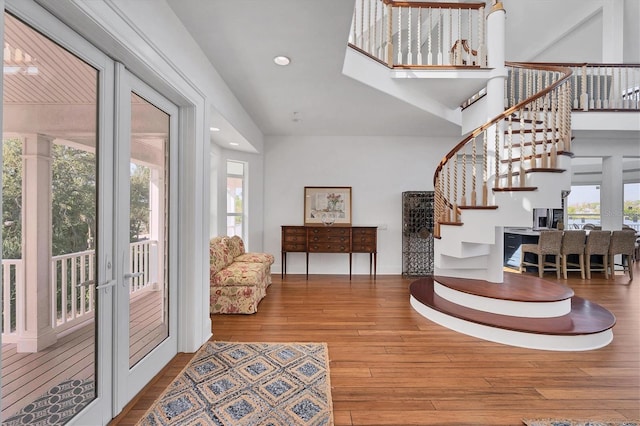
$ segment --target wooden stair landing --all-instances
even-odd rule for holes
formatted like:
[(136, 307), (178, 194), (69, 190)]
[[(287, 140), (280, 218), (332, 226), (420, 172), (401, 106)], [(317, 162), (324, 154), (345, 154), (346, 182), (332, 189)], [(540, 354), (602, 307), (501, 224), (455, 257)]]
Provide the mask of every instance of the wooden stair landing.
[(570, 288), (564, 285), (544, 280), (537, 277), (527, 276), (520, 274), (505, 272), (504, 274), (503, 283), (492, 283), (480, 280), (439, 276), (434, 276), (433, 279), (439, 283), (455, 290), (475, 295), (496, 299), (524, 302), (549, 302), (563, 300), (570, 298), (574, 296), (574, 291)]
[[(433, 278), (428, 277), (417, 280), (410, 285), (410, 293), (418, 301), (424, 305), (442, 313), (459, 319), (491, 327), (526, 333), (569, 336), (599, 333), (611, 329), (615, 324), (615, 316), (603, 307), (587, 300), (574, 296), (571, 302), (571, 312), (565, 316), (550, 318), (526, 318), (495, 314), (476, 310), (455, 304), (435, 294), (433, 287)], [(486, 286), (498, 286), (501, 284), (485, 283)], [(453, 281), (456, 278), (448, 278)]]

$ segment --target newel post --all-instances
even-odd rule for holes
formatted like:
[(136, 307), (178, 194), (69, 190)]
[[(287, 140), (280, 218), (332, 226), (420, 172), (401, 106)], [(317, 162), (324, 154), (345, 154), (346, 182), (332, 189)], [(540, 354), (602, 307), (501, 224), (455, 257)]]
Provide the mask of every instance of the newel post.
[(18, 293), (17, 308), (17, 352), (37, 352), (53, 344), (58, 340), (52, 326), (52, 307), (55, 296), (51, 289), (52, 272), (51, 268), (52, 246), (51, 182), (52, 178), (52, 159), (51, 154), (52, 140), (40, 134), (25, 135), (23, 142), (23, 164), (22, 221), (23, 225), (22, 240), (22, 258), (25, 265), (23, 287)]
[(490, 80), (487, 85), (487, 119), (492, 118), (504, 111), (504, 82), (507, 77), (507, 71), (505, 65), (505, 29), (506, 13), (501, 2), (495, 1), (487, 17), (487, 66), (494, 69)]
[[(487, 67), (493, 68), (490, 79), (487, 83), (485, 118), (487, 122), (503, 112), (505, 107), (504, 101), (505, 93), (505, 81), (507, 77), (507, 70), (505, 66), (505, 27), (506, 13), (501, 2), (495, 1), (487, 17)], [(504, 138), (504, 129), (500, 123), (487, 129), (488, 140), (491, 142), (488, 147), (489, 170), (494, 170), (498, 164), (497, 159), (500, 153), (494, 150), (494, 146), (504, 146), (503, 142)]]
[[(487, 84), (486, 117), (487, 121), (504, 112), (505, 84), (507, 77), (507, 70), (505, 66), (505, 28), (506, 14), (502, 2), (494, 0), (487, 17), (487, 68), (494, 68)], [(489, 168), (495, 170), (494, 182), (493, 186), (498, 186), (499, 161), (501, 157), (500, 147), (504, 146), (504, 129), (502, 123), (498, 122), (495, 126), (490, 127), (487, 131), (488, 140), (495, 142), (492, 148), (490, 143), (487, 154), (490, 163)], [(491, 252), (490, 258), (487, 263), (487, 275), (486, 280), (497, 283), (503, 282), (503, 273), (502, 260), (503, 248), (502, 227), (496, 227), (496, 242)]]

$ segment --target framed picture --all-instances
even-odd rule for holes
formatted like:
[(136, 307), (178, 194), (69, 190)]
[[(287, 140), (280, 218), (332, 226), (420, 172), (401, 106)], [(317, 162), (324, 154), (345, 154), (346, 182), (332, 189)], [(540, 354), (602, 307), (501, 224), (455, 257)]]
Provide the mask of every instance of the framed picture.
[(323, 224), (327, 225), (338, 224), (344, 224), (351, 225), (351, 211), (352, 191), (352, 187), (324, 187), (308, 186), (304, 188), (304, 224)]

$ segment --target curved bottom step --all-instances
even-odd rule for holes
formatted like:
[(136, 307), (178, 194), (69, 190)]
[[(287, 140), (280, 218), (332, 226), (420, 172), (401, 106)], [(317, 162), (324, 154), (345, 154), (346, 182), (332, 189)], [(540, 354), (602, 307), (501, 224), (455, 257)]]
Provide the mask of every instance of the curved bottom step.
[[(526, 318), (479, 311), (453, 303), (437, 295), (434, 291), (434, 282), (432, 278), (423, 278), (412, 283), (410, 287), (412, 308), (431, 321), (458, 332), (494, 342), (526, 348), (559, 351), (581, 351), (597, 349), (605, 346), (613, 340), (612, 328), (615, 324), (615, 316), (600, 305), (575, 296), (571, 300), (571, 312), (563, 316), (552, 318)], [(496, 283), (486, 283), (486, 285), (495, 287)]]

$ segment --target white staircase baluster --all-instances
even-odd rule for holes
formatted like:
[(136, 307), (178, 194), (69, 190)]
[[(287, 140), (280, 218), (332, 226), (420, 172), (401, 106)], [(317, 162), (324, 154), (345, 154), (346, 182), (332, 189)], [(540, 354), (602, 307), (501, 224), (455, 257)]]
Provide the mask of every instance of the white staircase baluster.
[(422, 9), (420, 6), (418, 9), (417, 36), (416, 39), (416, 49), (417, 53), (416, 62), (419, 66), (423, 64), (422, 59), (421, 39), (422, 17)]
[(500, 180), (499, 176), (500, 168), (500, 154), (501, 150), (499, 144), (500, 146), (500, 138), (499, 131), (500, 133), (500, 128), (497, 123), (493, 126), (495, 130), (495, 141), (494, 145), (495, 149), (494, 153), (495, 157), (495, 165), (494, 169), (495, 169), (494, 187), (499, 189), (500, 185)]
[(633, 91), (633, 89), (630, 84), (631, 83), (630, 78), (629, 72), (630, 68), (626, 66), (625, 71), (626, 69), (625, 76), (626, 76), (624, 85), (625, 89), (624, 105), (623, 108), (625, 109), (629, 109), (631, 104), (630, 99), (632, 95)]
[(375, 40), (372, 35), (373, 32), (372, 29), (374, 23), (372, 20), (372, 1), (376, 2), (374, 1), (376, 0), (369, 0), (368, 4), (368, 8), (367, 19), (368, 19), (367, 26), (368, 30), (367, 43), (367, 52), (372, 53)]
[(428, 48), (427, 61), (427, 65), (432, 65), (433, 63), (432, 46), (432, 30), (433, 32), (432, 23), (432, 13), (433, 9), (429, 7), (428, 12), (428, 22), (429, 20), (428, 29), (427, 40)]
[(479, 46), (477, 52), (478, 57), (480, 66), (484, 68), (487, 64), (486, 58), (487, 56), (485, 40), (484, 21), (485, 23), (484, 16), (484, 7), (480, 7), (478, 14), (478, 24), (479, 42)]
[[(513, 187), (513, 183), (512, 154), (513, 145), (512, 140), (513, 132), (512, 115), (510, 115), (508, 121), (508, 134), (507, 157), (508, 162), (507, 165), (507, 182), (505, 186), (510, 188)], [(496, 179), (498, 175), (496, 172)]]
[(407, 17), (407, 58), (406, 62), (409, 66), (413, 64), (412, 43), (412, 8), (408, 6)]
[(438, 34), (438, 51), (437, 64), (442, 66), (443, 62), (443, 53), (442, 49), (443, 43), (443, 34), (442, 30), (443, 18), (443, 14), (442, 9), (439, 8)]
[(588, 102), (589, 100), (587, 88), (587, 66), (583, 64), (582, 68), (581, 79), (581, 89), (580, 104), (580, 108), (584, 111), (588, 111)]
[(390, 67), (393, 66), (393, 37), (392, 39), (393, 31), (393, 9), (390, 4), (387, 4), (387, 46), (385, 54), (385, 61)]
[(476, 136), (472, 140), (472, 180), (471, 203), (472, 206), (476, 206), (477, 202), (476, 187), (476, 182), (477, 176), (476, 170), (477, 166), (476, 161), (477, 163), (476, 142)]
[(573, 73), (573, 82), (574, 92), (573, 109), (579, 109), (579, 98), (578, 83), (578, 79), (577, 70), (578, 69), (574, 68), (572, 69)]
[(460, 203), (460, 205), (465, 206), (467, 205), (466, 191), (467, 183), (466, 174), (467, 176), (466, 166), (467, 168), (467, 164), (466, 157), (467, 159), (466, 148), (466, 144), (463, 149), (462, 156), (462, 193)]
[(589, 101), (589, 108), (594, 110), (595, 106), (595, 102), (594, 98), (595, 94), (594, 85), (594, 78), (593, 69), (591, 69), (589, 74), (590, 80), (590, 88), (589, 92), (591, 95)]
[(596, 84), (596, 95), (595, 93), (596, 101), (596, 108), (598, 109), (602, 109), (601, 92), (601, 67), (597, 67), (597, 74), (596, 79), (597, 77)]
[(458, 216), (457, 212), (458, 206), (458, 154), (456, 154), (454, 158), (454, 165), (453, 163), (454, 171), (453, 183), (454, 189), (452, 201), (453, 203), (452, 211), (453, 209), (453, 221), (458, 223)]
[(359, 47), (364, 50), (364, 0), (361, 0), (360, 13), (361, 17), (360, 18), (360, 42)]
[(525, 159), (525, 139), (526, 135), (524, 131), (525, 131), (525, 118), (526, 112), (525, 107), (519, 110), (521, 136), (520, 141), (520, 150), (519, 173), (519, 186), (524, 188), (525, 184), (525, 165), (524, 167)]
[(401, 65), (403, 62), (401, 39), (402, 21), (402, 7), (398, 7), (398, 32), (397, 41), (398, 39), (397, 46), (398, 51), (397, 56), (397, 64)]
[(611, 94), (610, 91), (611, 87), (610, 80), (611, 82), (611, 77), (609, 74), (609, 67), (605, 67), (604, 70), (604, 76), (605, 74), (604, 83), (604, 93), (603, 108), (605, 109), (609, 109), (610, 107), (610, 98)]
[(489, 174), (488, 165), (488, 131), (485, 129), (483, 132), (483, 177), (482, 200), (482, 206), (488, 206), (488, 172)]
[(468, 48), (469, 46), (468, 53), (468, 60), (467, 65), (474, 65), (473, 52), (473, 43), (472, 20), (472, 9), (468, 9), (467, 13), (468, 15)]
[[(547, 150), (548, 146), (548, 109), (549, 95), (548, 93), (544, 96), (542, 112), (543, 110), (543, 139), (542, 143), (541, 166), (543, 168), (548, 168), (548, 154)], [(545, 75), (545, 82), (546, 80), (546, 73)]]

